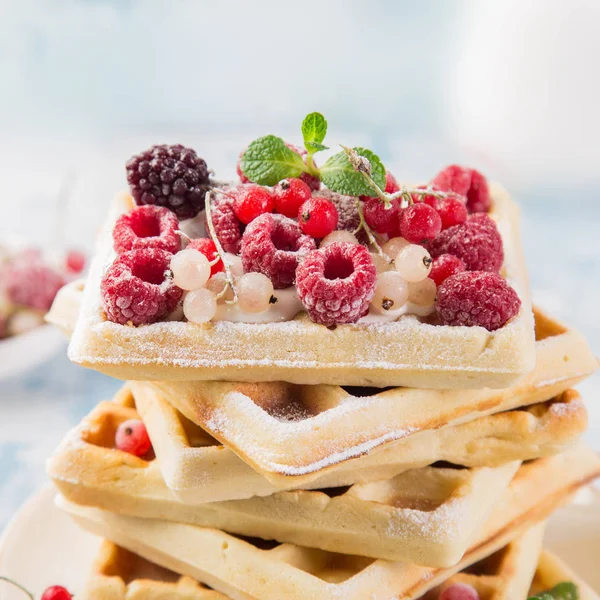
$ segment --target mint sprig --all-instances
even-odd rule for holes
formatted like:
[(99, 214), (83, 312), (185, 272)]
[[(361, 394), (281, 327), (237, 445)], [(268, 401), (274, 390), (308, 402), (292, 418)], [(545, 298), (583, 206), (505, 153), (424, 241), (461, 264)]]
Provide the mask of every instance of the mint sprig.
[(385, 188), (385, 168), (377, 155), (365, 148), (358, 147), (351, 150), (358, 156), (368, 160), (362, 163), (364, 171), (360, 171), (360, 165), (353, 164), (347, 152), (343, 151), (331, 157), (319, 170), (322, 182), (329, 188), (341, 194), (355, 196), (374, 196), (373, 189), (363, 175), (367, 173), (379, 188)]
[(571, 582), (562, 582), (550, 590), (541, 593), (528, 599), (529, 600), (579, 600), (579, 594), (576, 586)]
[(305, 147), (309, 154), (311, 155), (316, 152), (328, 149), (329, 148), (321, 143), (324, 141), (327, 131), (327, 122), (323, 115), (317, 112), (313, 112), (306, 116), (302, 124), (302, 133)]

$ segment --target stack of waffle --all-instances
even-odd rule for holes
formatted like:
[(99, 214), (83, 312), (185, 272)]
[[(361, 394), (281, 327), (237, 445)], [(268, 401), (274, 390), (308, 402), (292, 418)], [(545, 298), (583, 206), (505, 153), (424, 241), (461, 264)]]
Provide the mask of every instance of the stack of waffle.
[[(103, 238), (80, 303), (81, 287), (72, 286), (59, 294), (50, 318), (72, 334), (71, 359), (126, 380), (116, 397), (97, 406), (64, 440), (49, 463), (49, 473), (60, 493), (57, 503), (82, 527), (106, 539), (82, 598), (107, 599), (143, 598), (296, 600), (340, 598), (345, 600), (438, 599), (449, 588), (474, 590), (480, 598), (520, 600), (565, 581), (574, 582), (582, 599), (598, 597), (541, 544), (545, 519), (600, 473), (600, 459), (578, 440), (588, 424), (584, 402), (572, 387), (595, 370), (598, 364), (582, 335), (530, 306), (519, 239), (507, 239), (519, 229), (512, 209), (504, 228), (499, 214), (499, 228), (505, 235), (506, 265), (524, 303), (516, 320), (493, 335), (480, 328), (433, 326), (412, 318), (374, 326), (342, 326), (332, 331), (300, 317), (288, 322), (251, 325), (220, 322), (203, 328), (186, 322), (168, 322), (134, 328), (108, 322), (103, 319), (98, 285), (110, 251), (110, 224)], [(152, 450), (142, 458), (117, 450), (114, 435), (121, 422), (141, 418), (151, 438)], [(496, 207), (513, 205), (496, 197)]]

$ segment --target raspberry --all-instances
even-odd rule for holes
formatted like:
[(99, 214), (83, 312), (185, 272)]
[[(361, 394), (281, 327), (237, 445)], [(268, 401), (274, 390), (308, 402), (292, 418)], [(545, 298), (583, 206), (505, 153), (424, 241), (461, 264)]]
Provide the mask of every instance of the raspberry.
[(338, 220), (338, 213), (335, 204), (330, 200), (323, 197), (315, 196), (306, 201), (300, 208), (298, 214), (298, 221), (303, 232), (306, 234), (316, 238), (323, 238), (337, 228)]
[(6, 296), (12, 303), (43, 311), (49, 310), (58, 291), (66, 282), (63, 276), (55, 270), (42, 262), (40, 258), (34, 258), (31, 262), (24, 259), (18, 259), (7, 267), (3, 274), (4, 281), (3, 285)]
[[(327, 189), (324, 189), (313, 196), (329, 199), (334, 204), (338, 213), (338, 223), (336, 229), (340, 230), (349, 231), (353, 233), (360, 227), (360, 218), (357, 205), (357, 198), (352, 196), (342, 195)], [(359, 235), (365, 232), (360, 231)]]
[(241, 255), (244, 272), (259, 272), (269, 277), (275, 289), (281, 289), (291, 286), (294, 282), (296, 269), (302, 255), (314, 250), (316, 246), (313, 238), (304, 234), (296, 221), (282, 215), (265, 214), (254, 220), (247, 228), (242, 239), (241, 248)]
[(377, 233), (393, 233), (397, 231), (400, 208), (398, 200), (393, 200), (387, 209), (381, 199), (374, 197), (363, 197), (363, 211), (365, 220), (368, 226)]
[(275, 187), (273, 191), (276, 212), (291, 218), (296, 218), (301, 205), (311, 197), (312, 193), (310, 188), (303, 180), (296, 178), (291, 178), (280, 181)]
[(312, 252), (301, 262), (296, 272), (296, 286), (299, 296), (311, 319), (315, 322), (330, 326), (341, 323), (354, 323), (368, 312), (370, 303), (375, 293), (376, 281), (376, 268), (367, 248), (346, 242), (337, 242)]
[(271, 213), (274, 207), (274, 199), (272, 193), (267, 189), (258, 185), (252, 184), (248, 184), (240, 187), (233, 191), (235, 198), (233, 202), (233, 209), (236, 216), (242, 223), (247, 224), (262, 214)]
[(119, 254), (126, 251), (144, 248), (158, 248), (173, 253), (177, 252), (180, 248), (180, 240), (178, 232), (179, 223), (177, 217), (169, 210), (163, 207), (149, 205), (136, 207), (130, 212), (120, 216), (116, 222), (113, 231), (114, 250)]
[(389, 171), (386, 171), (386, 178), (385, 193), (392, 194), (399, 191), (400, 187), (395, 178)]
[(138, 457), (142, 457), (148, 453), (152, 447), (150, 439), (146, 428), (143, 422), (138, 419), (131, 419), (121, 423), (116, 430), (115, 439), (115, 445), (120, 450), (134, 455)]
[[(186, 249), (194, 249), (200, 252), (211, 262), (217, 258), (218, 252), (215, 244), (213, 240), (209, 238), (198, 238), (193, 240), (187, 245)], [(220, 260), (211, 267), (211, 276), (215, 275), (216, 273), (224, 271), (224, 266), (222, 260)]]
[[(212, 222), (218, 239), (222, 246), (225, 252), (229, 252), (235, 255), (239, 253), (244, 226), (238, 219), (235, 214), (233, 207), (233, 202), (229, 197), (224, 197), (211, 205)], [(208, 227), (205, 223), (205, 230), (209, 231)]]
[(205, 161), (197, 155), (195, 150), (178, 145), (156, 145), (145, 151), (132, 157), (126, 164), (127, 178), (133, 198), (138, 205), (156, 205), (163, 206), (174, 212), (180, 220), (192, 218), (204, 207), (205, 194), (210, 187), (208, 169)]
[(428, 246), (431, 255), (435, 258), (443, 254), (451, 254), (461, 259), (464, 263), (466, 269), (470, 271), (486, 271), (499, 272), (504, 259), (503, 243), (494, 221), (486, 214), (470, 215), (465, 223), (454, 226), (440, 233)]
[(41, 596), (40, 600), (72, 600), (73, 596), (67, 589), (62, 586), (52, 586), (47, 588)]
[(441, 219), (436, 210), (427, 204), (420, 202), (407, 207), (401, 211), (399, 224), (401, 236), (410, 242), (419, 244), (428, 242), (433, 239), (440, 233), (442, 224)]
[(480, 271), (458, 273), (446, 279), (437, 290), (436, 307), (441, 322), (445, 325), (481, 326), (491, 331), (498, 329), (504, 325), (519, 312), (521, 302), (515, 291), (502, 277), (495, 273)]
[(462, 260), (459, 258), (450, 254), (443, 254), (434, 260), (428, 277), (432, 279), (436, 284), (438, 286), (449, 277), (457, 273), (465, 271), (465, 266)]
[(467, 199), (466, 203), (469, 213), (485, 212), (489, 212), (491, 205), (491, 198), (486, 178), (481, 173), (476, 170), (456, 165), (452, 165), (442, 170), (433, 180), (433, 184), (443, 191), (453, 191)]
[(86, 257), (84, 253), (80, 251), (71, 249), (67, 253), (65, 259), (65, 269), (69, 274), (76, 275), (82, 273), (85, 268), (86, 264)]
[(139, 325), (153, 323), (166, 317), (175, 309), (184, 292), (174, 284), (172, 278), (168, 276), (172, 254), (152, 247), (125, 252), (117, 257), (104, 275), (101, 284), (103, 303), (108, 319), (113, 322), (123, 324), (130, 322), (134, 325)]

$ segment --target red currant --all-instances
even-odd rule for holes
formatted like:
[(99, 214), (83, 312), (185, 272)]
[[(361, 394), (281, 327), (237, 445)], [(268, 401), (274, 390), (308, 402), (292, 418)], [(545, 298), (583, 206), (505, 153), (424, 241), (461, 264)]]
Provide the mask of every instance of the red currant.
[(336, 207), (330, 200), (320, 197), (313, 197), (304, 203), (300, 208), (298, 214), (298, 221), (303, 232), (315, 238), (322, 238), (336, 229), (338, 221), (338, 212)]
[(151, 442), (145, 426), (143, 422), (137, 419), (132, 419), (121, 423), (117, 429), (115, 436), (115, 444), (119, 450), (141, 457), (147, 454), (151, 448)]
[(312, 194), (309, 185), (299, 178), (290, 178), (281, 180), (275, 187), (273, 191), (275, 208), (278, 213), (290, 218), (296, 218), (300, 207), (303, 203), (310, 199)]
[(439, 600), (480, 600), (479, 594), (472, 586), (461, 583), (456, 583), (451, 585), (442, 591), (439, 596)]
[[(218, 252), (215, 244), (213, 240), (209, 238), (198, 238), (191, 241), (185, 249), (194, 249), (200, 252), (212, 263), (218, 256)], [(220, 258), (218, 262), (211, 266), (211, 276), (215, 275), (215, 274), (224, 270), (224, 266), (222, 261)]]
[(74, 597), (67, 590), (67, 589), (61, 586), (51, 586), (46, 589), (42, 595), (40, 600), (70, 600)]
[(441, 232), (442, 222), (440, 216), (435, 209), (425, 203), (421, 202), (409, 206), (403, 210), (400, 215), (400, 230), (401, 236), (411, 243), (419, 244), (428, 242), (437, 236)]
[(468, 214), (467, 208), (465, 202), (458, 197), (454, 196), (449, 196), (449, 197), (438, 199), (434, 206), (434, 207), (440, 216), (442, 223), (442, 230), (448, 229), (450, 227), (464, 223), (466, 221)]
[(389, 171), (386, 171), (386, 178), (385, 193), (392, 194), (399, 191), (400, 187), (395, 178)]
[(373, 197), (363, 197), (363, 209), (365, 221), (370, 228), (378, 233), (391, 233), (395, 232), (398, 226), (398, 222), (400, 207), (398, 200), (393, 200), (390, 206), (386, 207), (381, 199)]
[(431, 270), (429, 276), (436, 284), (438, 286), (449, 277), (455, 274), (466, 270), (464, 263), (460, 258), (449, 254), (442, 254), (433, 261)]
[(242, 186), (236, 190), (233, 206), (234, 213), (242, 223), (247, 224), (262, 214), (272, 212), (274, 207), (274, 199), (272, 193), (267, 189), (258, 185), (252, 184)]
[(68, 272), (72, 274), (78, 274), (82, 272), (85, 268), (86, 260), (85, 254), (79, 251), (75, 250), (68, 250), (65, 260), (65, 267)]

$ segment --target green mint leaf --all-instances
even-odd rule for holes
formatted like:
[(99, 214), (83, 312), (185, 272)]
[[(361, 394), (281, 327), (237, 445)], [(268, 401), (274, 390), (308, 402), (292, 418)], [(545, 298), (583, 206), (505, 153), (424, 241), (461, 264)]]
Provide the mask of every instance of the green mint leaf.
[(329, 147), (317, 142), (306, 142), (305, 145), (306, 149), (311, 153), (312, 153), (329, 149)]
[(241, 157), (240, 166), (243, 173), (250, 181), (262, 185), (273, 186), (283, 179), (291, 177), (297, 177), (307, 169), (301, 155), (287, 147), (282, 139), (273, 135), (268, 135), (257, 139), (252, 142)]
[(529, 598), (529, 600), (579, 600), (579, 594), (576, 586), (571, 582), (562, 582), (550, 590)]
[[(313, 112), (306, 116), (302, 124), (302, 132), (305, 146), (308, 151), (317, 151), (326, 149), (325, 146), (320, 147), (327, 133), (327, 122), (323, 116), (323, 115), (317, 112)], [(309, 146), (314, 143), (317, 146)]]
[[(353, 196), (376, 196), (363, 175), (354, 169), (346, 152), (342, 151), (329, 159), (320, 169), (321, 181), (331, 190), (341, 194)], [(353, 149), (358, 155), (367, 158), (371, 165), (371, 178), (383, 191), (385, 188), (385, 168), (378, 156), (367, 149), (358, 147)]]

